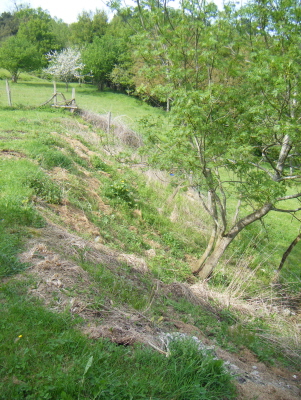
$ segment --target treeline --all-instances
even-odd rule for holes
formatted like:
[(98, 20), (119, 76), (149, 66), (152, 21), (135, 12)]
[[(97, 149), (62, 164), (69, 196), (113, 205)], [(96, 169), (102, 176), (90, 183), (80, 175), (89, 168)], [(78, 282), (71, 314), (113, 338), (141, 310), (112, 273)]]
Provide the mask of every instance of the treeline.
[(123, 54), (127, 53), (127, 44), (130, 30), (119, 16), (115, 16), (112, 21), (108, 22), (108, 17), (105, 12), (100, 10), (84, 12), (78, 16), (77, 22), (68, 25), (61, 20), (51, 17), (48, 12), (39, 8), (35, 9), (27, 6), (20, 6), (13, 12), (5, 12), (0, 15), (0, 67), (7, 69), (11, 73), (13, 81), (17, 80), (20, 72), (24, 71), (28, 72), (33, 71), (40, 73), (49, 65), (49, 55), (70, 48), (76, 49), (80, 52), (85, 64), (85, 70), (81, 73), (93, 76), (93, 82), (101, 87), (111, 82), (110, 75), (114, 67), (119, 61)]

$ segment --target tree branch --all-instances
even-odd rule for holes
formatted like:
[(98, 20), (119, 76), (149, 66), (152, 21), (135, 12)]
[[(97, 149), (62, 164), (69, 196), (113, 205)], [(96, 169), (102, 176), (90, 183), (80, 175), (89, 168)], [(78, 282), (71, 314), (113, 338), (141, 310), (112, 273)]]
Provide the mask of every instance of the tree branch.
[(272, 211), (280, 212), (289, 213), (293, 213), (297, 212), (301, 210), (301, 207), (297, 208), (298, 209), (289, 210), (283, 209), (279, 209), (274, 207), (273, 206)]
[(280, 201), (284, 201), (287, 200), (301, 197), (301, 193), (297, 193), (295, 194), (289, 195), (277, 198), (276, 201), (276, 202)]

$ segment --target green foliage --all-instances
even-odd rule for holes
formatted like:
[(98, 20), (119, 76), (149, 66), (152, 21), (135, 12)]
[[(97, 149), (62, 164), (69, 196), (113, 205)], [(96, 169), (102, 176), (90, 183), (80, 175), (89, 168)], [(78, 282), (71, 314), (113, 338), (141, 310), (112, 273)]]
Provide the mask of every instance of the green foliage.
[(35, 9), (27, 7), (20, 10), (15, 15), (20, 21), (18, 32), (18, 36), (28, 41), (33, 44), (36, 48), (40, 56), (40, 62), (44, 67), (46, 64), (45, 54), (58, 48), (58, 44), (56, 42), (56, 38), (52, 31), (52, 19), (48, 12), (43, 10), (40, 8)]
[(60, 187), (54, 182), (45, 174), (39, 171), (37, 173), (27, 176), (24, 184), (33, 189), (35, 195), (49, 203), (56, 204), (61, 204), (62, 198), (62, 191)]
[(99, 157), (95, 155), (93, 155), (90, 160), (93, 167), (97, 170), (103, 171), (108, 173), (112, 172), (112, 168), (107, 164)]
[(91, 10), (90, 12), (84, 11), (78, 15), (77, 22), (70, 24), (70, 39), (73, 44), (82, 46), (92, 42), (95, 37), (101, 37), (105, 34), (108, 24), (108, 18), (105, 12), (101, 10), (97, 10), (93, 13)]
[(0, 16), (0, 40), (4, 40), (3, 39), (16, 34), (18, 30), (19, 21), (18, 20), (11, 12), (3, 12)]
[(7, 69), (11, 74), (13, 82), (16, 82), (21, 71), (25, 71), (28, 72), (37, 69), (40, 65), (40, 58), (35, 46), (30, 42), (26, 39), (18, 36), (12, 36), (4, 41), (0, 49), (0, 67)]
[(123, 180), (116, 180), (111, 184), (107, 186), (104, 192), (107, 197), (119, 202), (127, 204), (130, 208), (137, 206), (136, 191), (133, 186)]
[(89, 44), (82, 53), (82, 59), (85, 66), (85, 70), (88, 74), (91, 73), (93, 77), (93, 81), (98, 85), (99, 89), (102, 89), (104, 82), (109, 80), (109, 75), (113, 69), (118, 60), (118, 56), (121, 50), (121, 42), (120, 40), (110, 36), (104, 36), (100, 38), (96, 37), (93, 41), (93, 43)]
[[(225, 250), (240, 231), (268, 213), (294, 185), (295, 195), (299, 197), (298, 180), (300, 165), (300, 83), (298, 79), (299, 59), (299, 27), (283, 35), (283, 25), (279, 24), (279, 13), (266, 17), (273, 5), (269, 2), (251, 5), (244, 10), (236, 10), (234, 6), (217, 13), (216, 6), (188, 1), (190, 13), (186, 12), (186, 3), (177, 10), (147, 2), (138, 7), (141, 25), (134, 37), (133, 43), (137, 57), (136, 61), (144, 78), (137, 87), (149, 98), (153, 97), (162, 102), (172, 98), (170, 130), (166, 133), (150, 132), (148, 140), (148, 152), (153, 165), (160, 168), (173, 170), (178, 181), (183, 180), (199, 192), (204, 207), (211, 219), (214, 245), (205, 263), (202, 278), (207, 278), (220, 260), (222, 245)], [(292, 1), (288, 7), (282, 3), (278, 5), (283, 17), (290, 26), (293, 18), (300, 19), (296, 10), (296, 1)], [(242, 29), (240, 21), (243, 14), (249, 17), (249, 29)], [(241, 204), (239, 217), (235, 219), (235, 210), (231, 204), (234, 199)], [(265, 20), (265, 27), (259, 24)]]

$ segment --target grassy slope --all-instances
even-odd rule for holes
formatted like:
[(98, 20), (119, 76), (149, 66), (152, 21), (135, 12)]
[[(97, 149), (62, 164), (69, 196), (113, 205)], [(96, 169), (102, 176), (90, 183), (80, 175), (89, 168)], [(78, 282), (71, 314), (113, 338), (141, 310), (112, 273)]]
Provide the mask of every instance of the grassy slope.
[[(177, 219), (172, 223), (169, 217), (175, 208), (165, 205), (174, 188), (152, 181), (148, 187), (144, 176), (120, 164), (89, 142), (89, 136), (77, 128), (87, 123), (58, 110), (44, 109), (2, 109), (0, 130), (1, 194), (0, 200), (1, 222), (0, 228), (1, 244), (1, 276), (12, 276), (26, 267), (15, 257), (22, 247), (24, 236), (32, 236), (31, 232), (46, 224), (35, 206), (42, 204), (44, 214), (58, 223), (63, 223), (56, 210), (65, 204), (81, 210), (100, 231), (104, 243), (116, 249), (142, 256), (156, 244), (156, 255), (148, 261), (154, 275), (165, 282), (188, 279), (190, 268), (187, 259), (197, 257), (204, 242), (197, 229), (184, 227), (180, 212), (190, 213), (195, 220), (199, 207), (187, 208), (187, 200), (179, 196), (177, 200)], [(218, 392), (202, 390), (192, 382), (185, 386), (184, 382), (191, 366), (185, 363), (187, 353), (194, 360), (195, 348), (177, 349), (173, 360), (168, 363), (161, 357), (144, 347), (135, 350), (118, 348), (104, 340), (93, 344), (74, 329), (83, 322), (71, 319), (69, 314), (57, 315), (48, 312), (27, 294), (27, 288), (33, 286), (32, 277), (23, 282), (7, 280), (2, 284), (0, 306), (3, 312), (1, 335), (2, 373), (0, 382), (4, 398), (77, 398), (135, 398), (169, 398), (171, 392), (175, 398), (205, 399), (220, 398)], [(279, 350), (255, 332), (269, 329), (265, 323), (254, 320), (240, 324), (240, 316), (228, 310), (214, 313), (194, 305), (184, 298), (164, 296), (152, 302), (145, 293), (125, 284), (128, 280), (125, 274), (124, 285), (120, 283), (120, 272), (107, 275), (102, 266), (97, 270), (79, 257), (77, 261), (89, 272), (92, 280), (116, 288), (103, 293), (103, 300), (108, 298), (120, 307), (127, 307), (145, 312), (149, 320), (162, 321), (162, 328), (168, 330), (168, 315), (190, 324), (214, 337), (217, 343), (235, 351), (245, 344), (264, 361), (279, 358)], [(116, 115), (127, 114), (134, 127), (136, 119), (148, 116), (164, 118), (162, 113), (123, 95), (111, 93), (99, 93), (89, 86), (77, 89), (79, 105), (94, 111), (110, 111)], [(51, 85), (44, 82), (21, 83), (12, 87), (13, 98), (32, 106), (44, 102), (52, 91)], [(110, 209), (108, 213), (99, 213), (97, 198), (89, 189), (89, 183), (83, 169), (94, 179), (98, 180), (100, 195)], [(88, 157), (80, 157), (66, 138), (70, 136), (81, 140), (93, 154)], [(213, 383), (220, 372), (218, 364), (212, 366), (210, 358), (198, 369), (197, 358), (194, 367), (196, 383), (203, 379), (199, 373), (205, 365), (214, 370)], [(53, 175), (53, 169), (58, 167), (67, 171), (68, 179), (64, 184)], [(120, 383), (129, 367), (136, 370), (126, 389)], [(232, 389), (225, 376), (222, 388), (225, 398), (231, 398)], [(170, 375), (177, 356), (183, 365), (183, 371)], [(156, 366), (153, 373), (147, 366), (151, 363)], [(285, 228), (279, 224), (279, 237)], [(91, 238), (91, 234), (82, 231), (83, 236)], [(80, 381), (80, 393), (74, 388)], [(134, 211), (138, 208), (142, 214), (142, 218)], [(120, 358), (125, 359), (125, 364), (119, 362)], [(150, 291), (151, 280), (146, 285)], [(93, 363), (89, 368), (88, 359)]]
[[(80, 87), (76, 84), (70, 85), (69, 92), (66, 92), (65, 85), (58, 83), (57, 89), (64, 93), (67, 99), (71, 96), (71, 91), (72, 87), (76, 87), (76, 99), (81, 108), (103, 114), (112, 113), (112, 117), (122, 117), (125, 123), (139, 130), (140, 126), (139, 121), (147, 118), (151, 121), (165, 118), (163, 111), (157, 109), (155, 110), (138, 100), (122, 94), (109, 92), (100, 92), (94, 87), (87, 85)], [(268, 229), (266, 235), (263, 228), (259, 225), (255, 228), (250, 228), (245, 235), (247, 244), (262, 231), (258, 240), (257, 238), (258, 253), (261, 259), (266, 259), (265, 265), (262, 265), (262, 270), (267, 270), (266, 278), (268, 279), (271, 271), (277, 267), (283, 252), (295, 237), (299, 229), (299, 224), (288, 215), (276, 213), (270, 213), (265, 219), (265, 224)], [(37, 106), (43, 103), (52, 96), (53, 90), (53, 86), (51, 82), (28, 80), (30, 81), (21, 81), (17, 84), (10, 84), (11, 88), (13, 103), (15, 105)], [(300, 257), (301, 249), (298, 245), (293, 251), (286, 264), (284, 272), (285, 278), (291, 281), (301, 279), (300, 273), (296, 262)], [(0, 89), (3, 94), (0, 98), (0, 106), (7, 106), (7, 100), (5, 94), (5, 82), (0, 80)], [(234, 245), (233, 252), (237, 251), (241, 253), (241, 247)], [(40, 115), (35, 124), (39, 124)], [(265, 236), (273, 240), (266, 239)], [(255, 263), (259, 261), (256, 258)]]

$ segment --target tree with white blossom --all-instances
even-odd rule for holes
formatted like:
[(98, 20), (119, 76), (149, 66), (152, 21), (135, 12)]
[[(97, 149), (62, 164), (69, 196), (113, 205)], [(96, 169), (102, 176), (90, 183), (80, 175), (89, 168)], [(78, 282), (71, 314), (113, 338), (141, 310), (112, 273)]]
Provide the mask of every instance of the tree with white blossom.
[(65, 82), (67, 90), (69, 82), (74, 78), (78, 78), (82, 77), (82, 72), (84, 65), (81, 61), (81, 54), (78, 50), (70, 48), (66, 48), (60, 52), (55, 51), (47, 54), (47, 58), (49, 62), (49, 67), (44, 71), (47, 73)]

